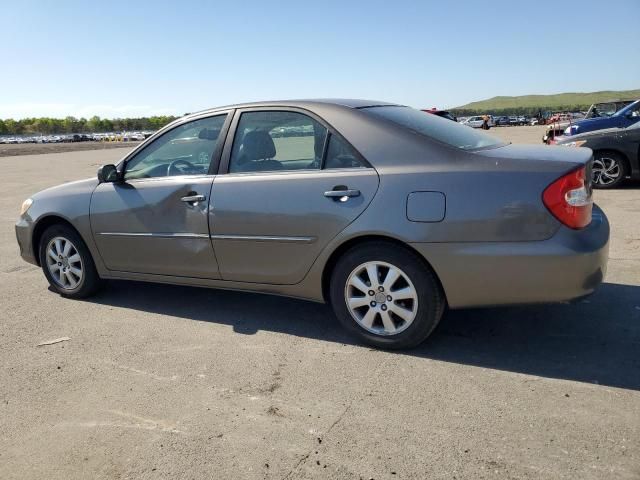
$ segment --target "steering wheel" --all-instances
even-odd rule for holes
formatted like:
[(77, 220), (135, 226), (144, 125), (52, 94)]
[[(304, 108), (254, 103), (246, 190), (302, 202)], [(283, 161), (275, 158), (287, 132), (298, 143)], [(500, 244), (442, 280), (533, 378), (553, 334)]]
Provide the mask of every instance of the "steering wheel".
[(173, 161), (168, 165), (167, 170), (167, 176), (171, 176), (174, 169), (177, 174), (181, 174), (188, 173), (188, 171), (182, 171), (177, 168), (178, 165), (182, 165), (192, 172), (196, 170), (196, 166), (186, 160), (182, 159), (178, 159)]

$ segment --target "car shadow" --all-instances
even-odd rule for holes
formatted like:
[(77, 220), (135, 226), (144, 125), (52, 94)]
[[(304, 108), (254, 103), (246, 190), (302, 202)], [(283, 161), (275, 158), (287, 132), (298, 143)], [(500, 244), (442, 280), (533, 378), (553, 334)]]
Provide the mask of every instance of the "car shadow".
[[(604, 283), (593, 296), (572, 303), (449, 311), (431, 337), (422, 345), (412, 350), (395, 352), (399, 354), (545, 377), (585, 382), (636, 390), (640, 390), (640, 286)], [(104, 291), (86, 301), (191, 320), (230, 325), (237, 333), (250, 335), (263, 330), (333, 342), (358, 345), (357, 341), (347, 335), (326, 305), (260, 294), (112, 280)]]

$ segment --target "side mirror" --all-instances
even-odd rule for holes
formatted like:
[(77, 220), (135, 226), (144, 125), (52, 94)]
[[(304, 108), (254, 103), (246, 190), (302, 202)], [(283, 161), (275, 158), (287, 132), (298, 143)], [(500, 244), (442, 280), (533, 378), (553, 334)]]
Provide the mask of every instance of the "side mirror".
[(100, 167), (97, 172), (97, 176), (99, 183), (114, 182), (119, 181), (119, 175), (117, 171), (116, 166), (112, 164), (108, 164)]

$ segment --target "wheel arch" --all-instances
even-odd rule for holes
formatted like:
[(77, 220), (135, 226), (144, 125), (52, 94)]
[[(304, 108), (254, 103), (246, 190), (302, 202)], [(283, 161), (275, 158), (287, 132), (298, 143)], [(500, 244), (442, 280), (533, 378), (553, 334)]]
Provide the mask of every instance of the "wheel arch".
[(395, 238), (383, 235), (374, 235), (369, 235), (359, 236), (348, 239), (335, 248), (329, 257), (323, 269), (321, 281), (322, 295), (325, 302), (329, 302), (329, 286), (332, 273), (339, 259), (349, 250), (355, 246), (363, 244), (384, 242), (409, 252), (415, 255), (420, 260), (422, 264), (432, 272), (440, 288), (446, 302), (446, 292), (437, 272), (428, 260), (415, 249), (406, 243)]
[(54, 225), (63, 225), (68, 227), (75, 231), (81, 238), (83, 238), (79, 231), (73, 224), (63, 217), (56, 215), (48, 215), (39, 219), (33, 228), (32, 241), (31, 243), (34, 256), (38, 265), (41, 266), (39, 255), (39, 249), (42, 236), (46, 229)]

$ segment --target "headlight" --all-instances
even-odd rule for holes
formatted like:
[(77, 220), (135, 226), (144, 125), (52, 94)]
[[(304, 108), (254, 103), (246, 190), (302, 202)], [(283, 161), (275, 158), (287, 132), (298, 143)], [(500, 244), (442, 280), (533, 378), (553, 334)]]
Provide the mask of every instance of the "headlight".
[(579, 141), (575, 141), (559, 144), (562, 146), (575, 147), (579, 147), (583, 145), (588, 141), (584, 140), (577, 140)]
[(29, 209), (33, 203), (33, 201), (30, 197), (23, 202), (20, 210), (20, 214), (21, 216), (25, 214)]

